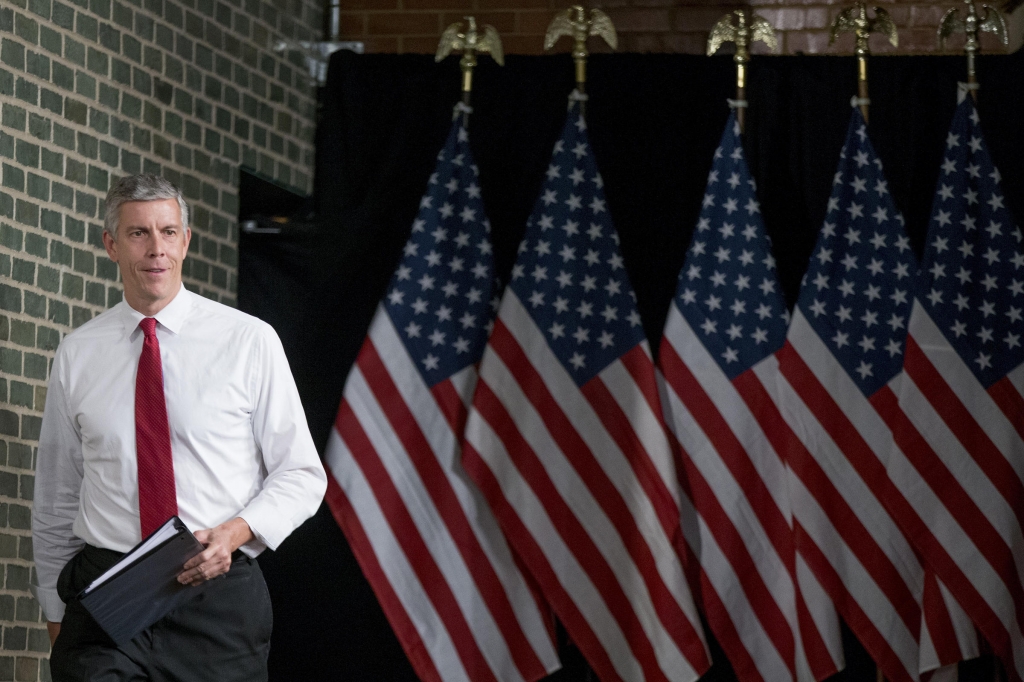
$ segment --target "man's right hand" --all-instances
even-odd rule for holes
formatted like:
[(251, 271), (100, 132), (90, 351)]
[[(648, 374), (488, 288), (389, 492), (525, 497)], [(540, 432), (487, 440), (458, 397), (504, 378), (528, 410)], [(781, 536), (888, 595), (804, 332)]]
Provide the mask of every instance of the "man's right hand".
[(47, 628), (51, 644), (51, 648), (56, 640), (59, 634), (61, 627), (61, 622), (55, 622), (47, 621)]

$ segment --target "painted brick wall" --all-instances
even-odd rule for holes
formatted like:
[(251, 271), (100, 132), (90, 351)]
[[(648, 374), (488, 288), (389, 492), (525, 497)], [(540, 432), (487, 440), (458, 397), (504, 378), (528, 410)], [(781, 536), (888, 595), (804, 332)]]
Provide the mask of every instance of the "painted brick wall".
[[(362, 40), (368, 52), (434, 53), (441, 30), (471, 12), (479, 22), (491, 24), (500, 32), (506, 53), (541, 54), (544, 32), (555, 11), (575, 3), (570, 0), (343, 0), (340, 22), (342, 40)], [(586, 5), (603, 8), (612, 18), (619, 34), (621, 51), (646, 52), (704, 53), (709, 30), (725, 12), (738, 7), (740, 3), (716, 0), (597, 0)], [(842, 37), (833, 48), (828, 46), (828, 28), (834, 18), (852, 0), (750, 0), (750, 4), (779, 31), (781, 54), (852, 53), (853, 36)], [(872, 38), (872, 50), (877, 53), (931, 54), (937, 52), (936, 29), (944, 11), (960, 2), (953, 0), (935, 3), (918, 0), (888, 0), (881, 3), (891, 14), (899, 29), (900, 47), (894, 50), (881, 36)], [(1015, 47), (1020, 47), (1024, 11), (1018, 10), (1013, 30)], [(983, 35), (983, 50), (994, 51), (999, 47), (990, 35)], [(564, 37), (557, 47), (561, 51), (571, 50), (571, 41)], [(949, 42), (952, 50), (962, 49), (962, 38)], [(591, 42), (591, 49), (603, 49), (596, 40)]]
[(317, 0), (0, 0), (0, 638), (0, 680), (49, 680), (48, 639), (40, 610), (27, 589), (33, 574), (30, 526), (34, 463), (50, 362), (61, 337), (122, 298), (117, 270), (104, 253), (100, 238), (104, 196), (111, 182), (124, 174), (145, 171), (163, 174), (182, 188), (194, 212), (192, 250), (183, 267), (187, 288), (230, 305), (235, 302), (237, 283), (237, 224), (239, 168), (244, 166), (304, 194), (311, 191), (315, 95), (296, 52), (278, 53), (272, 48), (278, 40), (319, 39), (323, 4)]

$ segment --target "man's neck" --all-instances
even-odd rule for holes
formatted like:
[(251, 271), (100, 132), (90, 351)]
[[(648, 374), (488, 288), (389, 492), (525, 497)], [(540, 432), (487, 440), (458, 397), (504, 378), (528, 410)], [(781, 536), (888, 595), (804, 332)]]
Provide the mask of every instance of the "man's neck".
[(179, 284), (179, 288), (175, 290), (174, 294), (170, 296), (156, 300), (141, 300), (125, 292), (125, 301), (132, 309), (147, 317), (152, 317), (156, 315), (168, 305), (182, 292)]

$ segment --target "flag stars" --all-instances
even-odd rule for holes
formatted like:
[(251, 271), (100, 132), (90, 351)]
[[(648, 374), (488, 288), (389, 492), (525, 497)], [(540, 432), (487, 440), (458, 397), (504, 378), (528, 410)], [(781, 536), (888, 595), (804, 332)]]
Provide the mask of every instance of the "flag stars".
[(730, 340), (734, 341), (742, 337), (742, 326), (736, 324), (732, 324), (725, 332), (727, 336), (729, 336)]
[(433, 346), (444, 345), (444, 341), (446, 334), (438, 329), (435, 329), (432, 333), (428, 338)]

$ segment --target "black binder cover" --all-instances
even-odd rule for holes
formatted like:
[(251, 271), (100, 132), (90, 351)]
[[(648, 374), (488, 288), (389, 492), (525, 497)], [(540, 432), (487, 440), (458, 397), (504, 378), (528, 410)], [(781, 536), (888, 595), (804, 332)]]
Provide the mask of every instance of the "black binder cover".
[[(177, 579), (184, 563), (205, 549), (176, 515), (154, 534), (159, 533), (169, 524), (173, 524), (174, 534), (136, 559), (114, 576), (95, 586), (91, 585), (79, 594), (79, 601), (109, 636), (120, 646), (178, 606), (199, 593), (197, 588), (180, 584)], [(145, 544), (145, 540), (125, 556), (129, 556)]]

